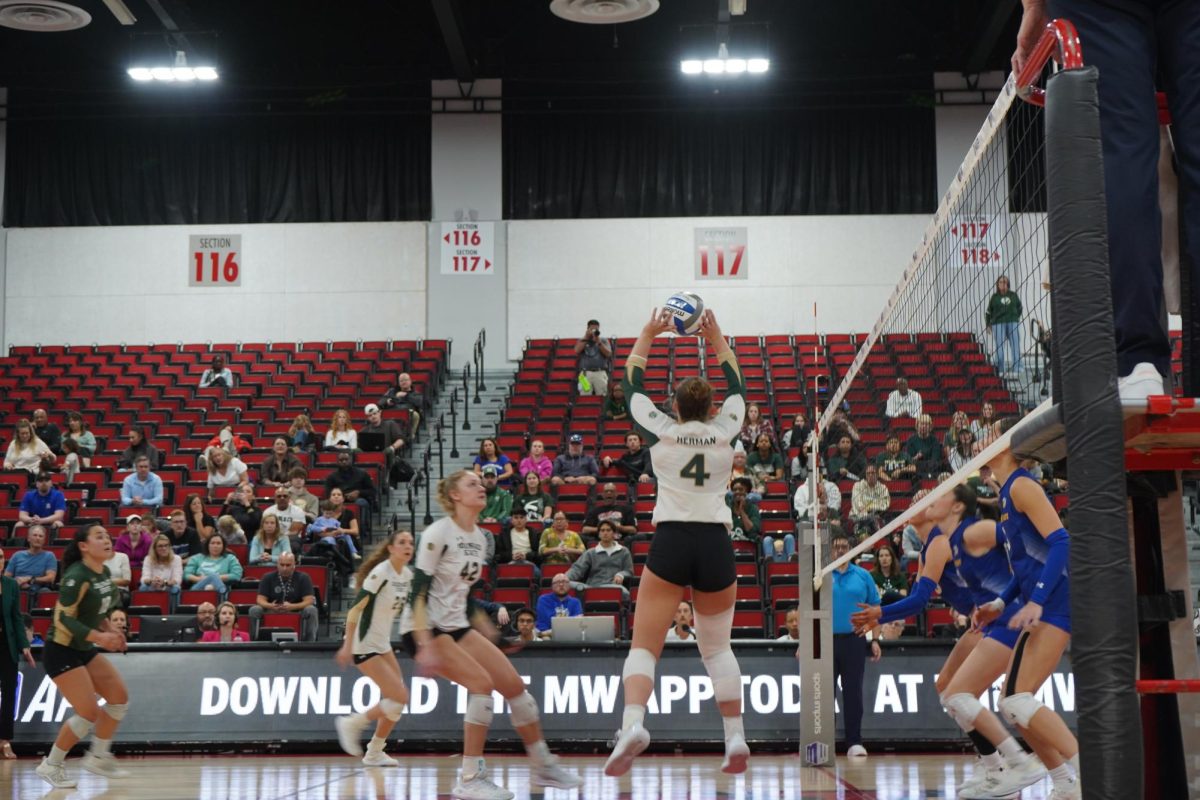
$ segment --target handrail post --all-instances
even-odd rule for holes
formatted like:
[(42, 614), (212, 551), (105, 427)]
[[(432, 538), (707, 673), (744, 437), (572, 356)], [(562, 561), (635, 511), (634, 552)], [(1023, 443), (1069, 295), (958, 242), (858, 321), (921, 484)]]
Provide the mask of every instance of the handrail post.
[(462, 426), (463, 430), (467, 431), (471, 430), (471, 425), (469, 419), (469, 409), (470, 405), (467, 401), (470, 394), (470, 364), (464, 365), (462, 379), (463, 388), (464, 394), (464, 421)]
[(451, 449), (450, 456), (455, 459), (459, 458), (459, 452), (457, 446), (457, 414), (456, 410), (457, 400), (457, 387), (452, 392), (450, 409), (451, 423), (450, 427), (451, 431)]

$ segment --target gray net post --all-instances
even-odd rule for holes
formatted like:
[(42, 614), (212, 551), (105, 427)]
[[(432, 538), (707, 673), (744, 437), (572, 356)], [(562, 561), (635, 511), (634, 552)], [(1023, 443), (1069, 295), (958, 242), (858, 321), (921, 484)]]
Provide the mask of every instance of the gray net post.
[(800, 755), (805, 766), (827, 766), (834, 762), (836, 726), (834, 714), (833, 636), (832, 627), (832, 579), (827, 576), (819, 590), (813, 590), (813, 579), (823, 565), (814, 562), (814, 535), (822, 536), (822, 552), (828, 552), (829, 530), (827, 524), (815, 529), (810, 523), (802, 522), (797, 526), (799, 573), (801, 592), (799, 650), (799, 667), (801, 678), (801, 692)]

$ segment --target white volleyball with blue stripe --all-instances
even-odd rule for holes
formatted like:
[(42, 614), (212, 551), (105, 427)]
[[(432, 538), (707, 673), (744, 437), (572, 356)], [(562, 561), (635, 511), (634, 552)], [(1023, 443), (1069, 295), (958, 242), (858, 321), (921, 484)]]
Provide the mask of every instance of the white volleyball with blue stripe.
[(680, 334), (694, 334), (699, 329), (704, 308), (703, 300), (696, 294), (692, 292), (681, 291), (674, 294), (666, 301), (665, 306), (673, 315), (673, 320), (675, 331)]

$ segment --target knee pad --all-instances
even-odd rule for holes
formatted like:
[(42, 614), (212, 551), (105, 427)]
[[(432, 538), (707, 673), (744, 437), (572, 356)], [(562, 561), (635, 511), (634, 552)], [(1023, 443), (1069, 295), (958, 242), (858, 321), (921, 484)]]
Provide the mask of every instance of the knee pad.
[(702, 614), (698, 612), (695, 615), (695, 632), (697, 647), (703, 659), (729, 649), (734, 610), (731, 606), (727, 611), (714, 615)]
[(109, 717), (118, 722), (124, 719), (128, 710), (128, 703), (115, 704), (113, 703), (107, 703), (102, 709)]
[(510, 721), (514, 727), (523, 726), (535, 723), (539, 720), (539, 709), (536, 701), (527, 691), (508, 701), (511, 709), (510, 714)]
[(491, 724), (493, 717), (493, 702), (491, 694), (469, 694), (466, 712), (464, 719), (466, 723), (487, 727)]
[(657, 660), (649, 650), (642, 648), (632, 648), (629, 653), (624, 664), (622, 679), (626, 680), (633, 676), (644, 676), (653, 681)]
[(943, 694), (940, 698), (943, 708), (966, 734), (975, 729), (974, 721), (984, 708), (979, 700), (968, 693), (957, 693), (952, 695)]
[(394, 722), (400, 719), (404, 705), (397, 701), (390, 698), (383, 698), (380, 703), (380, 708), (383, 716), (390, 721)]
[(715, 699), (718, 703), (742, 699), (742, 685), (740, 669), (737, 659), (730, 648), (726, 646), (724, 650), (715, 654), (706, 655), (702, 659), (706, 670), (712, 682)]
[(1021, 692), (1003, 697), (999, 704), (1000, 710), (1005, 719), (1018, 727), (1027, 728), (1032, 718), (1043, 706), (1030, 692)]
[(94, 723), (85, 719), (77, 714), (73, 714), (66, 722), (67, 727), (80, 739), (84, 739), (90, 734), (94, 727)]

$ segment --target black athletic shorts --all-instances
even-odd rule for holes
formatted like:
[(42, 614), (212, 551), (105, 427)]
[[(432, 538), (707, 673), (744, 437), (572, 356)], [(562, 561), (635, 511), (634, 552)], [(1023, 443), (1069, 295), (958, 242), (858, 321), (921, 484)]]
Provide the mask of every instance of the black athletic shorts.
[(730, 533), (724, 524), (716, 523), (666, 521), (658, 524), (652, 538), (646, 568), (662, 579), (679, 586), (690, 586), (695, 590), (705, 592), (719, 592), (737, 581)]
[(353, 662), (355, 665), (359, 665), (368, 660), (382, 653), (366, 653), (364, 654), (355, 654), (353, 657)]
[(85, 667), (95, 657), (99, 654), (99, 650), (95, 649), (81, 650), (64, 646), (48, 641), (43, 647), (42, 658), (44, 672), (52, 679), (78, 667)]
[[(465, 627), (460, 629), (450, 630), (432, 629), (431, 634), (435, 637), (443, 635), (450, 636), (455, 642), (459, 641), (473, 629), (472, 627)], [(411, 632), (403, 634), (401, 640), (402, 646), (405, 652), (410, 656), (415, 658), (418, 650), (417, 643)]]

